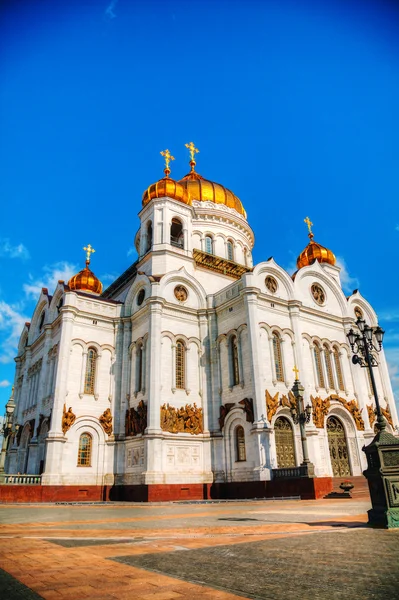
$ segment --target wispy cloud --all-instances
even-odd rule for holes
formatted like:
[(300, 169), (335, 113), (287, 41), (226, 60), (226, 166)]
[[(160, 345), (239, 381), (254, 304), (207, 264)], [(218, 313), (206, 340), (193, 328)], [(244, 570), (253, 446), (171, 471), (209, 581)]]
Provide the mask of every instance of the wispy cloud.
[(0, 388), (5, 388), (11, 386), (11, 382), (10, 382), (7, 380), (4, 380), (0, 381)]
[(31, 276), (31, 282), (23, 284), (23, 289), (27, 297), (37, 299), (40, 294), (43, 287), (48, 288), (50, 294), (52, 294), (56, 287), (59, 280), (68, 281), (72, 275), (76, 274), (78, 267), (75, 265), (64, 261), (43, 267), (43, 276), (39, 279), (35, 279)]
[(387, 308), (382, 310), (378, 312), (379, 316), (379, 319), (382, 321), (395, 322), (399, 322), (399, 310), (397, 307), (391, 308), (393, 309)]
[(0, 331), (4, 332), (4, 339), (2, 339), (2, 349), (0, 355), (0, 363), (7, 363), (12, 361), (16, 353), (20, 336), (25, 323), (30, 319), (21, 313), (16, 306), (13, 306), (3, 301), (0, 301)]
[(27, 259), (31, 257), (30, 256), (28, 249), (21, 243), (13, 246), (8, 238), (0, 238), (0, 257)]
[(109, 273), (104, 273), (106, 274), (102, 274), (99, 278), (102, 283), (108, 283), (112, 282), (116, 280), (118, 276), (117, 274)]
[(340, 275), (341, 283), (342, 287), (345, 292), (350, 293), (355, 289), (359, 288), (359, 281), (356, 277), (352, 277), (349, 273), (345, 260), (341, 257), (337, 256), (336, 264), (341, 270)]
[(127, 256), (130, 257), (137, 257), (138, 255), (136, 250), (135, 247), (130, 247), (127, 252)]
[(118, 5), (118, 0), (111, 0), (104, 13), (104, 16), (108, 19), (115, 19), (117, 15), (116, 16), (115, 10), (117, 3)]

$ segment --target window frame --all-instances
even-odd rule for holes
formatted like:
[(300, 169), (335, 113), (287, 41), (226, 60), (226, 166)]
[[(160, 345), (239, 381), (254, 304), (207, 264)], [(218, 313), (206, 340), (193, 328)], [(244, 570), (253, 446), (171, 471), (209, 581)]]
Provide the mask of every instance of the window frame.
[(231, 380), (231, 384), (233, 387), (240, 384), (240, 369), (239, 358), (238, 339), (238, 335), (234, 334), (230, 336), (229, 344), (230, 348), (230, 362)]
[(243, 425), (238, 425), (235, 429), (234, 433), (235, 443), (235, 462), (246, 462), (247, 458), (246, 459), (246, 454), (245, 431)]
[(327, 344), (323, 345), (324, 362), (326, 369), (327, 381), (329, 389), (335, 389), (334, 373), (332, 367), (330, 352), (330, 350)]
[(281, 382), (285, 381), (284, 369), (282, 349), (281, 345), (282, 341), (281, 337), (279, 333), (273, 330), (272, 334), (273, 356), (276, 381)]
[[(226, 251), (227, 259), (230, 261), (234, 262), (235, 260), (234, 245), (232, 240), (228, 239), (226, 245)], [(229, 251), (230, 249), (230, 253)]]
[[(92, 465), (93, 436), (87, 432), (83, 432), (79, 437), (78, 448), (77, 467), (91, 467)], [(89, 441), (88, 450), (82, 446), (82, 438), (87, 437)], [(82, 457), (82, 453), (84, 453), (83, 460)]]
[[(84, 394), (89, 395), (95, 395), (95, 383), (96, 385), (97, 368), (98, 352), (95, 348), (91, 347), (88, 350), (87, 355), (85, 375), (84, 382)], [(91, 353), (93, 353), (93, 358), (91, 358)]]
[(321, 355), (322, 351), (318, 343), (314, 343), (313, 352), (315, 364), (317, 383), (317, 387), (325, 389), (325, 381), (322, 362)]
[(175, 385), (176, 389), (186, 390), (186, 347), (184, 342), (180, 339), (176, 340), (175, 355)]
[(340, 353), (339, 349), (335, 346), (333, 349), (333, 356), (335, 368), (337, 384), (339, 390), (341, 391), (345, 391), (345, 387), (344, 383), (342, 367)]
[[(205, 249), (204, 251), (209, 254), (214, 255), (214, 241), (213, 237), (209, 234), (206, 234), (204, 238), (204, 243)], [(208, 241), (209, 239), (210, 247), (210, 252), (208, 249)]]

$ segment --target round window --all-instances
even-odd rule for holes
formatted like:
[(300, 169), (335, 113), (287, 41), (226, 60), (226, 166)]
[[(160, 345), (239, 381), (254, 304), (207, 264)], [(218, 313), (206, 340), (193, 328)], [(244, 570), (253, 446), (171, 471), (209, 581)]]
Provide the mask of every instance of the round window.
[(265, 280), (265, 283), (266, 287), (270, 293), (274, 294), (277, 290), (278, 286), (278, 284), (275, 278), (271, 276), (267, 276)]
[(188, 293), (185, 287), (181, 285), (177, 285), (174, 290), (174, 294), (176, 298), (179, 302), (183, 302), (187, 300), (188, 294)]
[(311, 293), (313, 297), (313, 298), (317, 304), (322, 305), (324, 304), (326, 299), (326, 295), (324, 290), (319, 284), (315, 283), (311, 285)]

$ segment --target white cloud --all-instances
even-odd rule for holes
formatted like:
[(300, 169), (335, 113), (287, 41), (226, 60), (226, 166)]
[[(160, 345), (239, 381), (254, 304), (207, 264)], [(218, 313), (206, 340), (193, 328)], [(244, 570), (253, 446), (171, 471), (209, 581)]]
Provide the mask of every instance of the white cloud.
[(25, 322), (29, 321), (29, 318), (20, 313), (15, 306), (10, 305), (3, 301), (0, 301), (0, 330), (5, 334), (1, 344), (2, 350), (0, 356), (0, 363), (5, 363), (12, 362), (17, 350), (19, 339)]
[(26, 259), (30, 258), (29, 252), (25, 246), (21, 243), (17, 245), (13, 246), (10, 242), (8, 238), (0, 238), (0, 257), (17, 258)]
[(72, 275), (77, 274), (78, 268), (76, 265), (63, 261), (47, 266), (43, 268), (44, 273), (42, 278), (33, 280), (29, 283), (23, 284), (23, 289), (27, 297), (37, 299), (40, 294), (43, 287), (47, 288), (50, 294), (52, 294), (56, 287), (59, 280), (68, 281)]
[(114, 11), (118, 2), (118, 0), (111, 0), (110, 4), (109, 4), (104, 13), (105, 17), (109, 19), (113, 19), (117, 16)]
[(379, 319), (382, 321), (394, 322), (398, 322), (399, 320), (399, 310), (396, 306), (395, 308), (391, 309), (388, 308), (381, 311), (379, 311)]
[(134, 247), (130, 247), (127, 252), (127, 255), (128, 257), (131, 256), (137, 257), (138, 255), (136, 249)]
[(104, 273), (106, 274), (102, 274), (99, 278), (102, 283), (109, 282), (113, 282), (117, 279), (118, 275), (110, 273)]
[(0, 388), (3, 388), (11, 386), (11, 382), (10, 382), (7, 380), (4, 380), (0, 381)]
[(349, 273), (345, 260), (341, 257), (337, 257), (336, 264), (341, 270), (340, 274), (341, 284), (344, 291), (352, 293), (354, 289), (359, 288), (359, 281), (356, 277), (352, 277)]

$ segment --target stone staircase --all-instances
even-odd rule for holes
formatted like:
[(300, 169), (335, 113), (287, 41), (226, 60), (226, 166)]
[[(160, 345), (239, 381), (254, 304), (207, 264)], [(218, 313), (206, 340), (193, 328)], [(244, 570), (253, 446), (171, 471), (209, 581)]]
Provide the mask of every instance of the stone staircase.
[(352, 482), (354, 486), (350, 493), (352, 498), (357, 499), (370, 499), (367, 479), (362, 475), (360, 476), (336, 477), (332, 477), (333, 487), (333, 492), (343, 492), (339, 487), (343, 480), (348, 480)]

